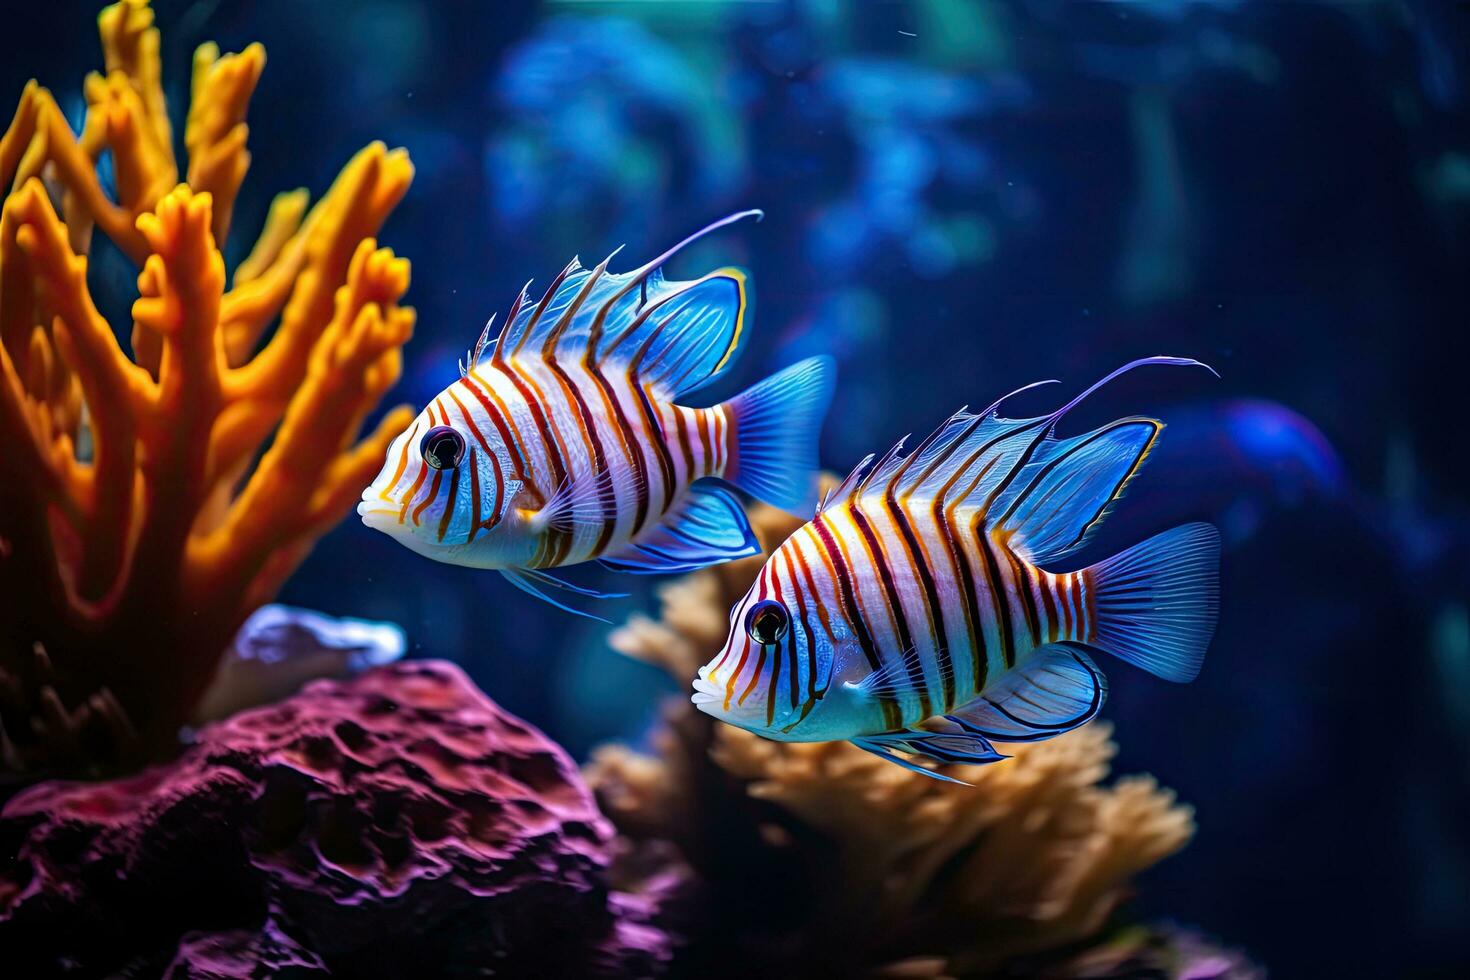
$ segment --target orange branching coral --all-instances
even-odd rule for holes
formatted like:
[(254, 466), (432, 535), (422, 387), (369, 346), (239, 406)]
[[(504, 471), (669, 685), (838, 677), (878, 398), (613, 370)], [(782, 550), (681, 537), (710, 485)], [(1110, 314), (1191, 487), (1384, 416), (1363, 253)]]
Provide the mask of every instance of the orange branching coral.
[[(397, 305), (409, 282), (408, 262), (375, 245), (376, 232), (408, 187), (413, 171), (405, 154), (374, 143), (358, 154), (309, 213), (304, 190), (278, 196), (255, 247), (227, 285), (220, 248), (249, 162), (245, 111), (266, 59), (259, 44), (224, 56), (211, 44), (197, 50), (183, 141), (189, 160), (182, 184), (160, 78), (159, 35), (146, 0), (122, 0), (98, 16), (107, 72), (86, 78), (86, 123), (74, 136), (50, 92), (31, 82), (0, 145), (0, 394), (0, 767), (96, 766), (98, 749), (129, 741), (141, 755), (168, 751), (238, 625), (275, 591), (320, 535), (349, 508), (410, 416), (399, 408), (359, 443), (361, 421), (401, 372), (400, 350), (413, 329), (413, 310)], [(140, 266), (129, 357), (88, 293), (86, 251), (96, 228)], [(111, 155), (116, 194), (105, 193), (96, 171), (104, 150)]]
[[(1131, 877), (1183, 847), (1193, 832), (1192, 813), (1148, 777), (1131, 777), (1103, 787), (1113, 749), (1107, 724), (1095, 724), (1049, 741), (1002, 747), (1013, 758), (998, 764), (949, 770), (974, 786), (958, 786), (917, 776), (846, 743), (780, 744), (713, 721), (686, 703), (673, 706), (651, 757), (615, 745), (596, 752), (587, 775), (626, 843), (625, 884), (687, 876), (701, 894), (706, 913), (686, 921), (688, 974), (983, 976), (1095, 936), (1126, 893)], [(612, 636), (613, 646), (660, 665), (685, 682), (725, 638), (727, 608), (749, 585), (761, 558), (702, 571), (664, 588), (662, 621), (636, 618)], [(751, 519), (768, 552), (797, 526), (793, 518), (758, 506)]]

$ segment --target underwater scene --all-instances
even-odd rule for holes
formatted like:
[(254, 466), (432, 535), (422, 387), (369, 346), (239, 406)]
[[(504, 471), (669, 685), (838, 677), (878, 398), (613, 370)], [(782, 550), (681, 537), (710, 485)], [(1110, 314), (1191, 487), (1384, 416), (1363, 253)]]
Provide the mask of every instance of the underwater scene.
[(1470, 963), (1470, 479), (1462, 407), (1470, 293), (1470, 6), (1450, 0), (560, 0), (481, 3), (416, 0), (25, 0), (0, 17), (0, 355), (0, 978), (1065, 978), (1463, 977)]

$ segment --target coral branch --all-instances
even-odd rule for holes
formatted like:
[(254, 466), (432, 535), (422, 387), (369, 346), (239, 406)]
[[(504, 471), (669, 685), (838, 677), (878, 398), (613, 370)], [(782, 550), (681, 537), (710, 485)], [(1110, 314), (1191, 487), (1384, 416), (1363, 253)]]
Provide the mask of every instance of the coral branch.
[(192, 528), (190, 518), (197, 513), (210, 488), (205, 481), (212, 429), (221, 407), (222, 354), (218, 335), (218, 317), (224, 281), (224, 264), (211, 236), (212, 206), (209, 194), (194, 194), (183, 184), (160, 202), (156, 213), (141, 216), (138, 223), (152, 251), (139, 278), (140, 297), (132, 307), (135, 323), (161, 336), (163, 349), (156, 392), (139, 435), (147, 448), (139, 471), (149, 489), (140, 522), (135, 572), (149, 579), (179, 575), (178, 557)]
[(104, 55), (104, 64), (109, 75), (120, 74), (138, 95), (143, 111), (134, 117), (143, 125), (146, 140), (157, 160), (176, 172), (172, 147), (172, 135), (162, 83), (160, 55), (161, 38), (147, 0), (123, 0), (106, 8), (99, 14), (98, 23)]
[[(373, 403), (400, 374), (399, 349), (412, 333), (414, 313), (395, 304), (410, 282), (408, 263), (367, 239), (359, 244), (344, 285), (338, 292), (335, 313), (312, 353), (309, 372), (287, 413), (276, 442), (261, 461), (223, 526), (194, 549), (200, 581), (210, 582), (222, 573), (220, 556), (250, 555), (250, 561), (232, 563), (236, 570), (265, 565), (282, 541), (308, 533), (352, 502), (373, 473), (367, 460), (381, 460), (392, 434), (407, 424), (406, 410), (394, 413), (358, 451), (344, 456), (332, 455), (348, 450), (361, 421), (364, 405)], [(314, 488), (304, 501), (293, 488)]]
[(310, 352), (332, 314), (334, 291), (344, 280), (358, 241), (375, 236), (384, 219), (405, 193), (414, 173), (404, 151), (388, 151), (382, 143), (374, 143), (360, 151), (340, 174), (330, 191), (315, 207), (297, 237), (303, 238), (304, 263), (277, 331), (264, 350), (232, 375), (232, 391), (281, 408), (305, 375)]
[(242, 53), (220, 56), (218, 47), (211, 43), (201, 46), (195, 54), (190, 115), (186, 123), (185, 143), (190, 159), (188, 181), (193, 188), (211, 193), (215, 202), (214, 236), (221, 241), (226, 235), (235, 198), (249, 165), (249, 155), (244, 148), (249, 129), (243, 121), (247, 107), (265, 63), (265, 49), (258, 43), (250, 45)]
[[(187, 118), (188, 183), (180, 185), (161, 79), (158, 32), (146, 0), (122, 0), (98, 17), (107, 71), (86, 79), (87, 115), (80, 137), (71, 132), (50, 93), (31, 82), (0, 144), (0, 184), (7, 192), (0, 218), (0, 691), (0, 725), (9, 769), (57, 764), (83, 768), (72, 732), (91, 718), (128, 718), (143, 754), (168, 754), (236, 629), (352, 503), (402, 415), (392, 413), (370, 437), (354, 445), (359, 425), (400, 372), (400, 348), (413, 329), (413, 311), (397, 305), (409, 281), (407, 263), (375, 245), (372, 238), (413, 177), (406, 155), (374, 143), (357, 155), (309, 215), (304, 190), (281, 195), (229, 293), (219, 244), (249, 162), (244, 116), (266, 58), (258, 44), (225, 56), (209, 44), (196, 53), (192, 106)], [(130, 361), (87, 290), (85, 251), (95, 226), (140, 265)], [(104, 150), (114, 159), (116, 203), (103, 193), (95, 168)], [(257, 357), (248, 354), (284, 307), (280, 325)], [(250, 464), (266, 439), (272, 444), (253, 473)], [(61, 189), (60, 216), (46, 188)]]
[[(6, 201), (4, 225), (14, 224), (15, 241), (27, 260), (23, 265), (13, 254), (8, 258), (39, 287), (42, 305), (53, 313), (57, 351), (76, 374), (87, 403), (95, 408), (89, 431), (95, 452), (91, 468), (66, 467), (71, 496), (85, 511), (83, 526), (77, 529), (90, 543), (72, 586), (81, 598), (96, 601), (115, 580), (123, 563), (129, 530), (134, 480), (136, 429), (135, 418), (147, 403), (152, 385), (146, 373), (127, 360), (117, 343), (111, 328), (96, 310), (86, 286), (86, 259), (72, 252), (65, 227), (54, 213), (39, 181), (34, 179)], [(119, 410), (96, 412), (105, 405)], [(61, 461), (53, 458), (53, 467), (60, 467)]]
[[(13, 187), (19, 187), (40, 175), (45, 165), (50, 164), (54, 175), (66, 189), (68, 199), (88, 224), (94, 223), (135, 262), (146, 256), (146, 244), (133, 225), (136, 211), (113, 204), (105, 194), (97, 177), (94, 158), (78, 143), (50, 92), (43, 88), (28, 89), (33, 104), (33, 128), (27, 137), (29, 141), (11, 178)], [(105, 102), (109, 142), (116, 150), (115, 161), (119, 176), (119, 187), (123, 186), (122, 174), (131, 174), (128, 148), (134, 132), (132, 128), (136, 102), (116, 101), (117, 87), (103, 86), (109, 95)], [(69, 212), (66, 216), (69, 222), (75, 217)]]
[(272, 203), (263, 229), (250, 255), (237, 266), (233, 279), (234, 287), (224, 297), (221, 315), (227, 361), (234, 368), (245, 362), (272, 319), (279, 314), (305, 261), (304, 241), (298, 236), (309, 198), (304, 189), (279, 194)]

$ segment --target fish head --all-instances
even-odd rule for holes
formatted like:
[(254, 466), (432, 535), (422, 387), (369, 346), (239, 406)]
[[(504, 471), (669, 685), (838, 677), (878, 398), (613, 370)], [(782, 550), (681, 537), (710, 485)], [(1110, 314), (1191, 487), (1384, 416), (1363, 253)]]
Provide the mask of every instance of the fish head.
[(698, 709), (723, 721), (776, 740), (802, 741), (822, 739), (823, 700), (831, 686), (834, 658), (840, 655), (841, 635), (825, 627), (817, 611), (818, 597), (807, 594), (807, 583), (793, 574), (787, 541), (768, 559), (748, 593), (731, 609), (728, 636), (720, 652), (699, 670), (691, 699)]
[(389, 444), (381, 471), (363, 493), (357, 510), (365, 525), (387, 534), (416, 552), (441, 561), (452, 561), (455, 554), (479, 539), (484, 539), (499, 525), (522, 482), (504, 476), (510, 472), (504, 452), (480, 442), (468, 426), (445, 413), (438, 398)]

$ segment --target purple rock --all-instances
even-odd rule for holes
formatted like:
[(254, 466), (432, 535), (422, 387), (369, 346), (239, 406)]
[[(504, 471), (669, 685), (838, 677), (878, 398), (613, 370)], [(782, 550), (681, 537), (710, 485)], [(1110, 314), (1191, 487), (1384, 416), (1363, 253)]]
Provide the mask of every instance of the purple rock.
[(648, 903), (610, 894), (606, 878), (612, 832), (568, 756), (540, 732), (500, 710), (452, 664), (420, 661), (381, 667), (350, 681), (319, 680), (282, 703), (245, 712), (207, 728), (178, 760), (115, 783), (43, 783), (12, 799), (0, 816), (0, 942), (15, 976), (134, 973), (194, 977), (350, 975), (356, 977), (515, 975), (641, 976), (657, 973), (671, 955), (671, 940), (653, 925)]

